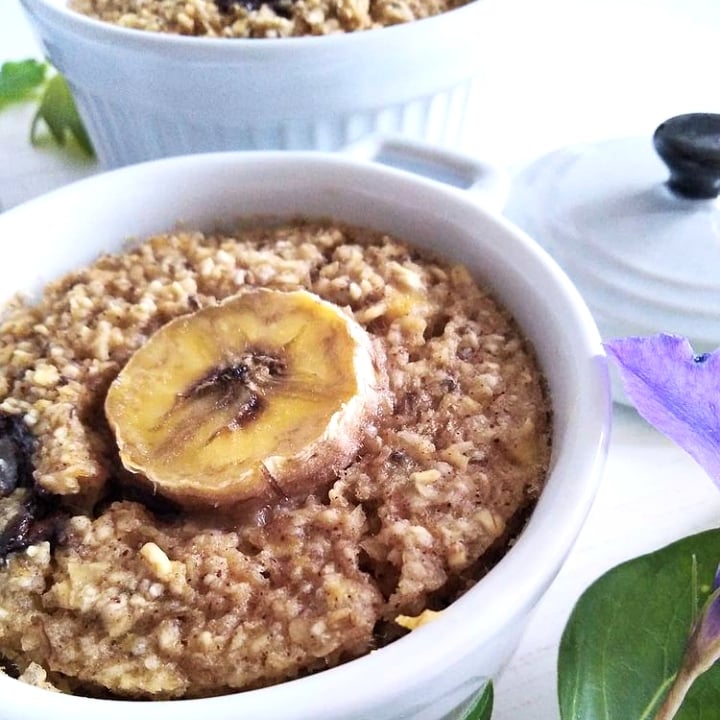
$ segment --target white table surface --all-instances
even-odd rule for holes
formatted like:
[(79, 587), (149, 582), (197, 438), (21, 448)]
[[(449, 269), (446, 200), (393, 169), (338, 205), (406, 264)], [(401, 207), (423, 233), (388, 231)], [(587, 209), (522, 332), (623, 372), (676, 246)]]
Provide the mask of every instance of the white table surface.
[[(480, 31), (488, 55), (472, 106), (473, 119), (463, 149), (514, 170), (550, 150), (574, 142), (630, 135), (649, 135), (663, 119), (682, 112), (720, 112), (720, 82), (716, 73), (720, 33), (720, 3), (715, 0), (511, 0), (499, 5), (491, 32)], [(570, 610), (582, 591), (600, 574), (621, 561), (659, 547), (685, 535), (717, 525), (720, 515), (720, 494), (694, 461), (625, 408), (617, 407), (605, 480), (585, 526), (564, 568), (539, 606), (514, 658), (496, 684), (495, 720), (558, 720), (555, 659), (559, 639)], [(6, 209), (55, 187), (98, 171), (95, 163), (69, 159), (52, 148), (32, 149), (27, 140), (31, 108), (13, 107), (0, 113), (0, 205)], [(0, 0), (0, 61), (41, 56), (16, 0)], [(0, 237), (0, 257), (12, 252), (11, 239)]]

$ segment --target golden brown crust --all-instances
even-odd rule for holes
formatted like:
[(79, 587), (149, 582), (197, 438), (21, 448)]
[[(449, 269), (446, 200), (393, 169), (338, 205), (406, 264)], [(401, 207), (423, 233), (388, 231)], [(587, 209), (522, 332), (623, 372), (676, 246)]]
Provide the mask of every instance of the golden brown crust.
[[(78, 513), (66, 524), (66, 539), (51, 555), (45, 543), (13, 555), (0, 573), (0, 651), (23, 670), (32, 661), (46, 670), (51, 683), (81, 692), (103, 690), (130, 697), (179, 697), (212, 694), (277, 682), (341, 662), (391, 639), (396, 615), (418, 616), (427, 608), (439, 610), (478, 578), (485, 553), (513, 531), (542, 488), (549, 460), (550, 409), (540, 371), (518, 328), (463, 268), (438, 262), (394, 239), (353, 227), (299, 223), (272, 229), (246, 230), (234, 237), (182, 232), (159, 236), (51, 284), (38, 306), (11, 308), (0, 323), (0, 409), (29, 419), (39, 442), (35, 479), (39, 484), (72, 494), (86, 482), (83, 457), (112, 477), (119, 471), (109, 428), (100, 421), (105, 390), (138, 346), (168, 320), (232, 295), (244, 287), (305, 288), (349, 311), (383, 349), (391, 408), (366, 429), (357, 457), (332, 483), (327, 493), (243, 509), (243, 514), (225, 517), (216, 512), (170, 520), (151, 514), (141, 503), (125, 501), (97, 508), (97, 516)], [(55, 407), (75, 407), (75, 424)]]

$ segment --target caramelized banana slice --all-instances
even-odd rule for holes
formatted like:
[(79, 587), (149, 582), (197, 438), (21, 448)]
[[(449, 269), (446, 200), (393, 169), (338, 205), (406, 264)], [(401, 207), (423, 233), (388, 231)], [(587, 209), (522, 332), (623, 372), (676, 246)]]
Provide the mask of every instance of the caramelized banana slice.
[(278, 494), (293, 495), (321, 485), (352, 461), (361, 443), (363, 428), (378, 413), (383, 392), (382, 364), (373, 343), (361, 326), (339, 308), (308, 292), (255, 289), (167, 323), (136, 351), (109, 389), (104, 407), (125, 467), (141, 481), (150, 482), (154, 491), (188, 507), (223, 505)]

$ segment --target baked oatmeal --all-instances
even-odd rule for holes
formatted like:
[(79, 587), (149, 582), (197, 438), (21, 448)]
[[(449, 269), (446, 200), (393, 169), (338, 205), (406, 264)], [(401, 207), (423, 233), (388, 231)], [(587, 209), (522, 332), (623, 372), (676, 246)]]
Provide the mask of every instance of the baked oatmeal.
[[(461, 266), (449, 265), (381, 233), (331, 223), (298, 222), (276, 227), (245, 228), (228, 235), (181, 231), (152, 237), (49, 284), (37, 303), (14, 301), (0, 320), (0, 650), (5, 670), (28, 682), (80, 694), (137, 698), (199, 697), (268, 685), (336, 665), (391, 642), (465, 592), (487, 570), (521, 528), (543, 486), (550, 455), (550, 405), (534, 354), (513, 321)], [(382, 398), (358, 416), (356, 442), (346, 459), (310, 467), (311, 481), (295, 491), (282, 486), (288, 475), (269, 473), (261, 491), (227, 499), (222, 493), (206, 498), (164, 492), (174, 487), (147, 465), (129, 466), (119, 449), (116, 423), (134, 423), (133, 413), (110, 413), (109, 389), (154, 390), (152, 380), (121, 385), (125, 374), (136, 380), (137, 358), (159, 342), (170, 342), (167, 366), (184, 356), (193, 361), (203, 353), (194, 319), (210, 317), (258, 288), (283, 295), (310, 295), (359, 326), (372, 344)], [(173, 406), (192, 402), (198, 428), (217, 410), (234, 409), (210, 439), (264, 418), (246, 385), (238, 395), (228, 383), (248, 380), (248, 363), (219, 369), (213, 355), (196, 381), (174, 394)], [(282, 373), (266, 360), (257, 375), (274, 387)], [(320, 366), (324, 350), (320, 343), (301, 351)], [(183, 341), (166, 333), (189, 318)], [(151, 421), (153, 432), (166, 433), (167, 424)], [(251, 340), (255, 360), (268, 356)], [(153, 482), (137, 484), (145, 471)], [(173, 447), (184, 446), (171, 432)]]
[(270, 38), (327, 34), (359, 31), (404, 23), (436, 15), (464, 4), (468, 0), (69, 0), (69, 6), (80, 13), (127, 28), (192, 36), (231, 38)]

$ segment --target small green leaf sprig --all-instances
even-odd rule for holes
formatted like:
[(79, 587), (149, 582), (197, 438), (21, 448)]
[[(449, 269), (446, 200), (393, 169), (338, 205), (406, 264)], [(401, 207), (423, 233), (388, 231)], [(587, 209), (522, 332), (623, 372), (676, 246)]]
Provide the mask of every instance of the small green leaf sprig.
[(475, 698), (459, 720), (491, 720), (494, 698), (494, 690), (492, 682), (488, 681), (484, 688), (477, 698)]
[(42, 143), (44, 136), (42, 129), (46, 128), (54, 142), (61, 147), (68, 147), (71, 142), (77, 145), (86, 156), (94, 158), (94, 149), (79, 114), (66, 80), (62, 75), (55, 72), (49, 64), (32, 59), (17, 61), (7, 61), (0, 66), (0, 111), (13, 104), (27, 102), (37, 102), (38, 106), (30, 127), (30, 142), (36, 146)]
[(47, 65), (34, 60), (30, 59), (18, 62), (5, 62), (0, 68), (0, 109), (12, 103), (36, 99), (39, 93), (39, 89), (45, 81), (47, 72)]

